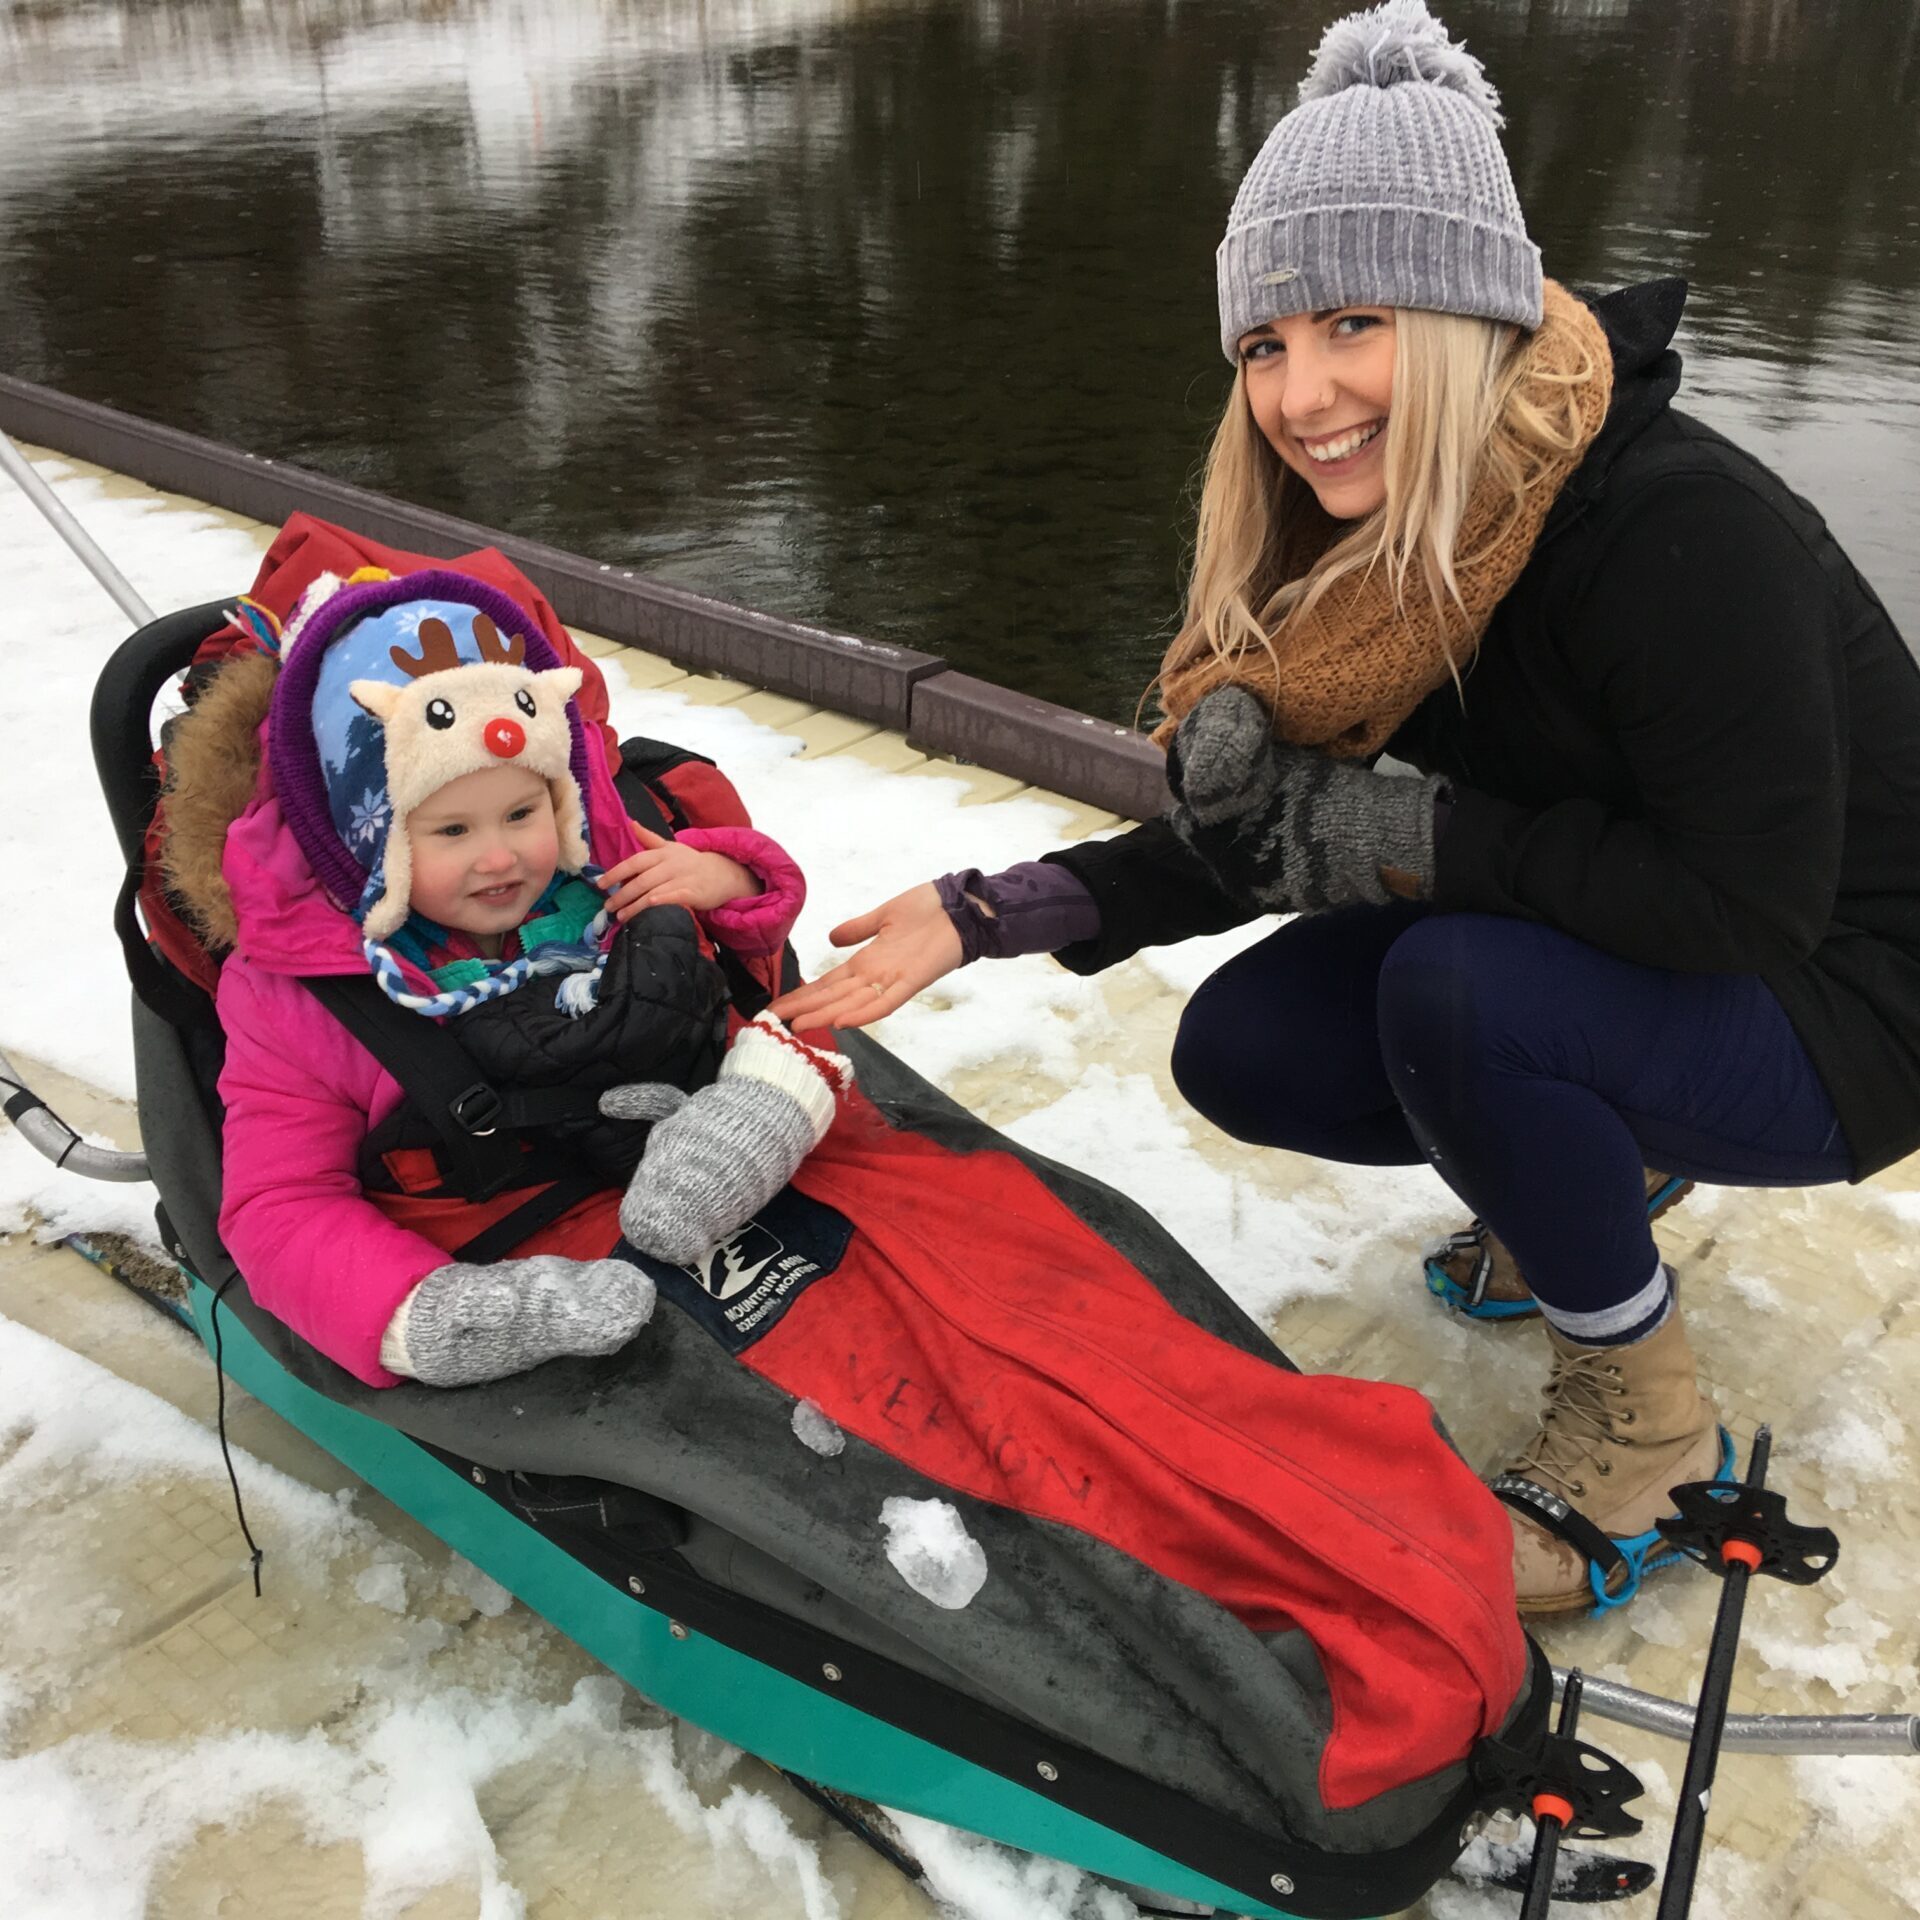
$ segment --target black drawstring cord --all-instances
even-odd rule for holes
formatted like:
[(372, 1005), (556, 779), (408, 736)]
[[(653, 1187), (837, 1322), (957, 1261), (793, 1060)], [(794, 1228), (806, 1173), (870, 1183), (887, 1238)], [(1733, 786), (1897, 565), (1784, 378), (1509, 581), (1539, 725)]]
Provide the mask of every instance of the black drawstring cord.
[(256, 1599), (262, 1597), (261, 1572), (263, 1551), (254, 1540), (247, 1523), (237, 1478), (228, 1443), (225, 1421), (225, 1382), (222, 1339), (219, 1320), (219, 1308), (225, 1292), (239, 1276), (236, 1270), (214, 1293), (210, 1312), (217, 1385), (217, 1426), (221, 1450), (231, 1485), (237, 1520), (250, 1552), (253, 1588)]

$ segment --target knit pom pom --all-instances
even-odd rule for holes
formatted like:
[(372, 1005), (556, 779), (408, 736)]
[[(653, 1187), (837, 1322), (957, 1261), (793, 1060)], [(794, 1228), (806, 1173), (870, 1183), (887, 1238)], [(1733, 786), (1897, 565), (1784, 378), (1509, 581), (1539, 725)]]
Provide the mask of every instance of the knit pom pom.
[(1384, 88), (1421, 81), (1460, 92), (1485, 114), (1496, 128), (1503, 125), (1498, 93), (1486, 77), (1481, 62), (1448, 36), (1443, 26), (1428, 11), (1424, 0), (1385, 0), (1382, 4), (1340, 18), (1327, 29), (1316, 51), (1314, 62), (1298, 91), (1301, 102), (1330, 96), (1357, 85)]
[(283, 657), (290, 652), (313, 617), (326, 602), (343, 589), (345, 584), (338, 575), (328, 571), (321, 571), (303, 592), (282, 632), (280, 650)]

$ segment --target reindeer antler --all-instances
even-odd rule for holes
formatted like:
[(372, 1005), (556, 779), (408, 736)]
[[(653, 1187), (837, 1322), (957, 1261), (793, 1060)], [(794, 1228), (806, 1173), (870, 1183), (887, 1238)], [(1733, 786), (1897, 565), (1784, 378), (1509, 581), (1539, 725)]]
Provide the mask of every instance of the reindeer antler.
[(421, 620), (417, 633), (421, 650), (418, 656), (412, 655), (399, 646), (390, 647), (390, 656), (397, 667), (411, 678), (420, 678), (429, 674), (458, 667), (461, 663), (453, 635), (446, 623), (435, 616)]
[(487, 615), (478, 612), (473, 623), (473, 630), (483, 660), (492, 663), (522, 665), (525, 660), (525, 641), (523, 636), (516, 633), (509, 640), (503, 641), (497, 628)]

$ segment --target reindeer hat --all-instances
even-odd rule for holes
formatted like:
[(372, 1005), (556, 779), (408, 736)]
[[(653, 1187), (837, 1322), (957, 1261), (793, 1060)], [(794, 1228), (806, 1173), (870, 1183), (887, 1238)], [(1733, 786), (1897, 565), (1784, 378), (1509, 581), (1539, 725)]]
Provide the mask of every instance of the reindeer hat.
[(587, 738), (570, 699), (582, 683), (580, 669), (562, 666), (536, 623), (506, 595), (466, 575), (436, 569), (345, 586), (319, 581), (287, 627), (287, 656), (269, 712), (269, 751), (283, 812), (310, 865), (331, 895), (359, 919), (368, 941), (385, 941), (407, 920), (412, 857), (405, 824), (413, 809), (446, 783), (481, 769), (517, 765), (546, 778), (553, 799), (562, 872), (579, 872), (590, 861), (585, 807)]

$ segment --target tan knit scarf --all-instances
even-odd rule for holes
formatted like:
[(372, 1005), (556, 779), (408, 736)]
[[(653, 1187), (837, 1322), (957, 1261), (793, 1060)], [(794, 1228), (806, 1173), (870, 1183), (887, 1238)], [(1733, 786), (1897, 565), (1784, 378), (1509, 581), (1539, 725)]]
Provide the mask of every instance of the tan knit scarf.
[(1456, 575), (1460, 598), (1436, 606), (1423, 578), (1409, 577), (1404, 605), (1397, 605), (1384, 565), (1361, 569), (1335, 582), (1304, 615), (1290, 616), (1273, 636), (1274, 656), (1253, 647), (1228, 662), (1210, 654), (1161, 676), (1160, 700), (1168, 716), (1153, 736), (1164, 745), (1181, 719), (1205, 694), (1224, 684), (1244, 685), (1270, 709), (1278, 737), (1341, 757), (1363, 757), (1378, 752), (1417, 705), (1470, 661), (1494, 612), (1525, 566), (1554, 500), (1600, 430), (1612, 395), (1611, 355), (1606, 336), (1590, 309), (1554, 281), (1546, 282), (1543, 323), (1527, 340), (1518, 394), (1550, 406), (1567, 377), (1585, 365), (1593, 370), (1573, 388), (1579, 423), (1579, 443), (1565, 456), (1532, 454), (1530, 475), (1517, 507), (1509, 490), (1489, 475), (1471, 493), (1456, 541)]

